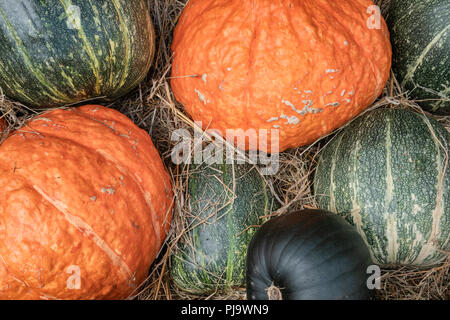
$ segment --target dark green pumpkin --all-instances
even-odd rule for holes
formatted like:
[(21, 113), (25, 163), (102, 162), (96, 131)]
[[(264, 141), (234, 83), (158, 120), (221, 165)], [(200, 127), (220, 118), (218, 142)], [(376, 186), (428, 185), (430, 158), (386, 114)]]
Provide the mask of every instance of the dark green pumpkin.
[(421, 114), (403, 109), (376, 109), (358, 118), (336, 135), (330, 143), (321, 151), (315, 175), (314, 190), (320, 208), (342, 215), (351, 223), (355, 225), (369, 246), (376, 262), (385, 265), (411, 265), (419, 267), (425, 267), (441, 263), (447, 256), (444, 252), (450, 252), (450, 172), (447, 155), (450, 151), (450, 135), (441, 124)]
[(27, 105), (42, 108), (66, 105), (102, 96), (106, 100), (111, 100), (130, 92), (146, 75), (152, 62), (154, 51), (154, 32), (146, 0), (101, 0), (97, 1), (85, 0), (65, 0), (57, 1), (23, 0), (18, 1), (0, 0), (0, 87), (6, 95)]
[(247, 256), (247, 299), (252, 300), (346, 300), (369, 299), (373, 293), (368, 286), (369, 279), (368, 268), (372, 263), (369, 251), (363, 240), (356, 230), (342, 218), (332, 213), (320, 210), (304, 210), (279, 216), (268, 221), (256, 232), (249, 246)]
[(410, 95), (426, 110), (442, 114), (450, 114), (450, 20), (450, 1), (446, 0), (391, 0), (391, 3), (387, 20), (390, 30), (393, 49), (393, 69), (399, 81), (403, 87), (410, 91)]
[(177, 249), (172, 256), (171, 265), (171, 276), (175, 284), (184, 291), (199, 294), (226, 291), (234, 287), (242, 287), (245, 283), (245, 263), (247, 248), (256, 227), (262, 223), (261, 216), (269, 214), (274, 206), (274, 202), (264, 180), (253, 166), (246, 164), (217, 164), (209, 165), (203, 164), (191, 167), (188, 185), (188, 205), (189, 213), (182, 218), (185, 231), (178, 242)]

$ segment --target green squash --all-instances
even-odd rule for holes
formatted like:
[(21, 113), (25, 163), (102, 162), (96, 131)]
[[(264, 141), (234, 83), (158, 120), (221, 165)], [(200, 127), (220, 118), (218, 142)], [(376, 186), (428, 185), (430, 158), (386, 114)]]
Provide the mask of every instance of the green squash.
[(226, 291), (234, 287), (245, 287), (245, 264), (247, 248), (256, 228), (264, 221), (260, 217), (270, 213), (274, 208), (274, 201), (265, 181), (253, 166), (246, 164), (225, 164), (208, 165), (204, 164), (191, 166), (188, 187), (188, 205), (189, 213), (184, 218), (184, 232), (177, 244), (177, 249), (171, 257), (171, 277), (176, 285), (182, 290), (196, 294), (207, 294)]
[(356, 227), (370, 248), (373, 257), (376, 262), (383, 265), (407, 265), (425, 267), (441, 263), (448, 256), (441, 251), (450, 251), (450, 171), (447, 156), (449, 152), (450, 135), (444, 127), (437, 122), (419, 113), (401, 109), (378, 109), (369, 112), (358, 118), (336, 135), (328, 145), (321, 151), (314, 180), (314, 191), (321, 209), (340, 214)]
[(0, 89), (9, 97), (36, 108), (45, 108), (66, 105), (100, 97), (110, 101), (129, 92), (145, 77), (150, 67), (154, 53), (154, 31), (146, 0), (112, 0), (108, 1), (74, 0), (49, 1), (33, 0), (12, 1), (8, 0), (0, 0)]
[(418, 100), (418, 104), (428, 111), (443, 114), (450, 114), (450, 5), (450, 1), (446, 0), (391, 0), (387, 21), (390, 29), (393, 52), (393, 69), (399, 81), (405, 89), (409, 90), (411, 98)]

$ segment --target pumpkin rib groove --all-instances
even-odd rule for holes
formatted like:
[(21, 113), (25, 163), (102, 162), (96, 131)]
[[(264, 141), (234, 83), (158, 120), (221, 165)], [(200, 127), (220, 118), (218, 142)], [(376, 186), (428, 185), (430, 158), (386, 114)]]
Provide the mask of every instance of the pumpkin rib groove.
[[(270, 249), (270, 251), (266, 250), (267, 242), (262, 243), (261, 245), (254, 248), (255, 244), (252, 242), (250, 242), (248, 251), (253, 258), (253, 261), (257, 260), (257, 263), (254, 264), (258, 267), (252, 269), (254, 273), (255, 271), (262, 278), (269, 282), (270, 282), (270, 278), (267, 276), (271, 273), (270, 271), (271, 265), (264, 263), (264, 252), (272, 252)], [(271, 249), (275, 243), (275, 241), (269, 243), (271, 246)], [(261, 270), (260, 267), (262, 267), (266, 270)], [(249, 257), (247, 257), (247, 265), (248, 263)], [(249, 249), (252, 248), (252, 250)], [(260, 227), (261, 228), (264, 226)]]
[(271, 275), (270, 270), (269, 272), (270, 267), (268, 264), (264, 263), (264, 256), (263, 252), (266, 252), (266, 242), (263, 243), (263, 244), (256, 248), (254, 248), (255, 246), (253, 242), (250, 242), (248, 250), (248, 255), (246, 261), (247, 266), (248, 266), (248, 262), (249, 260), (256, 261), (252, 267), (252, 272), (256, 273), (259, 277), (260, 278), (267, 282), (270, 282), (270, 277), (267, 275)]
[[(345, 271), (341, 274), (338, 275), (334, 278), (328, 281), (332, 282), (336, 282), (339, 280), (340, 280), (353, 276), (353, 275), (357, 270), (358, 272), (359, 265), (357, 264), (355, 264), (353, 268), (347, 271)], [(353, 296), (356, 295), (361, 292), (361, 288), (354, 288), (353, 291), (346, 292), (346, 297), (353, 299)], [(345, 297), (340, 297), (343, 298)]]
[(339, 147), (343, 140), (343, 134), (342, 136), (338, 138), (341, 139), (337, 143), (337, 144), (334, 156), (332, 159), (331, 164), (330, 185), (330, 202), (328, 208), (331, 212), (332, 212), (336, 211), (335, 196), (335, 188), (336, 188), (334, 180), (334, 176), (337, 159), (337, 154), (339, 150)]
[(251, 13), (252, 25), (252, 29), (250, 42), (249, 47), (249, 52), (247, 77), (245, 89), (246, 95), (246, 102), (244, 110), (244, 115), (247, 119), (251, 119), (251, 115), (249, 113), (250, 107), (251, 93), (252, 81), (251, 81), (254, 77), (255, 70), (254, 66), (257, 47), (256, 49), (256, 44), (258, 37), (258, 28), (259, 22), (257, 21), (258, 17), (255, 13), (255, 2), (256, 1), (252, 0)]
[[(146, 193), (143, 188), (135, 174), (126, 169), (126, 165), (122, 165), (115, 159), (102, 150), (97, 150), (97, 153), (101, 154), (104, 159), (114, 164), (118, 170), (126, 175), (132, 179), (141, 192), (142, 196), (145, 200), (153, 218), (152, 223), (156, 235), (159, 243), (162, 238), (159, 230), (154, 222), (159, 220), (157, 215), (153, 208), (151, 199), (147, 199)], [(85, 145), (80, 143), (76, 140), (69, 137), (64, 137), (64, 140), (70, 141), (72, 145), (76, 145), (87, 150), (92, 149)], [(85, 118), (99, 123), (112, 130), (118, 137), (123, 138), (112, 128), (100, 120), (89, 117), (84, 114)], [(51, 137), (51, 138), (62, 141), (63, 139), (55, 135), (46, 134), (47, 138)], [(83, 115), (82, 113), (78, 113), (79, 115)], [(127, 141), (127, 139), (122, 139)], [(27, 178), (21, 177), (25, 179)]]
[[(386, 118), (385, 149), (386, 151), (386, 159), (385, 163), (386, 169), (386, 175), (385, 179), (386, 183), (385, 198), (385, 207), (389, 208), (392, 202), (393, 198), (394, 187), (394, 183), (392, 175), (392, 167), (391, 162), (394, 161), (392, 152), (391, 129), (391, 119), (389, 115)], [(397, 222), (397, 212), (394, 213), (396, 217), (393, 217), (393, 213), (389, 212), (389, 216), (387, 222), (387, 234), (388, 232), (387, 241), (387, 253), (388, 257), (391, 261), (395, 261), (397, 258), (397, 254), (398, 248), (395, 246), (398, 245)]]
[(58, 200), (53, 199), (47, 194), (37, 185), (32, 185), (33, 189), (44, 199), (59, 212), (63, 215), (65, 220), (76, 229), (82, 233), (84, 237), (94, 242), (97, 247), (107, 256), (120, 271), (125, 277), (129, 282), (132, 277), (132, 273), (129, 267), (124, 260), (117, 255), (110, 247), (106, 241), (99, 237), (92, 227), (84, 221), (80, 217), (73, 215), (67, 211), (67, 205), (66, 205)]
[[(310, 286), (305, 286), (301, 287), (300, 291), (302, 291), (315, 288), (319, 288), (323, 285), (326, 285), (326, 283), (332, 283), (342, 278), (345, 278), (346, 276), (353, 275), (356, 269), (357, 271), (358, 267), (360, 267), (358, 263), (355, 263), (352, 268), (345, 271), (342, 271), (342, 273), (338, 274), (333, 278), (327, 279), (321, 279), (318, 281), (309, 285)], [(314, 270), (314, 266), (312, 266), (308, 269), (303, 269), (301, 270), (305, 272), (309, 271)], [(282, 281), (281, 286), (286, 286), (289, 282), (290, 281)], [(318, 266), (317, 264), (317, 268), (326, 263), (330, 261), (322, 261)], [(341, 254), (345, 252), (350, 252), (350, 250), (346, 250), (348, 251), (344, 251), (340, 252)]]
[[(45, 201), (59, 212), (61, 213), (67, 223), (83, 234), (83, 237), (94, 242), (98, 249), (110, 259), (131, 286), (136, 287), (132, 284), (133, 276), (130, 269), (124, 260), (117, 256), (113, 249), (111, 249), (106, 241), (99, 237), (90, 225), (83, 221), (80, 217), (71, 214), (63, 207), (68, 207), (63, 203), (53, 199), (49, 196), (39, 187), (28, 182), (21, 174), (20, 177), (27, 185), (31, 185), (35, 192), (41, 196)], [(7, 270), (14, 278), (22, 283), (31, 290), (37, 292), (39, 288), (35, 288), (29, 285), (26, 281), (20, 280), (20, 278), (13, 274), (2, 256), (0, 255), (4, 264), (7, 268)], [(42, 295), (47, 298), (47, 293)], [(53, 299), (58, 299), (55, 297), (49, 296)]]
[[(285, 250), (292, 250), (291, 246), (293, 241), (295, 241), (295, 247), (301, 247), (307, 240), (307, 236), (302, 234), (302, 238), (301, 242), (298, 242), (298, 235), (294, 233), (290, 239), (284, 239), (284, 247), (281, 251), (280, 249), (279, 258), (285, 254)], [(303, 252), (302, 257), (304, 257), (313, 252), (315, 248), (328, 239), (328, 238), (337, 234), (337, 231), (333, 231), (335, 232), (327, 233), (326, 237), (320, 240), (322, 241), (316, 243), (314, 247), (309, 248), (309, 251)], [(270, 255), (269, 260), (272, 261), (277, 261), (277, 264), (275, 270), (280, 270), (280, 264), (286, 265), (290, 265), (290, 260), (285, 261), (280, 259), (273, 259)], [(316, 229), (307, 230), (307, 234), (313, 234), (319, 231)], [(301, 229), (303, 233), (307, 225), (303, 225)], [(273, 247), (269, 250), (269, 252), (274, 252)], [(283, 229), (279, 231), (283, 233)], [(290, 259), (295, 257), (290, 256)]]
[[(142, 194), (145, 199), (145, 193), (143, 189), (137, 176), (133, 173), (126, 169), (126, 165), (123, 165), (115, 159), (106, 153), (101, 150), (96, 151), (100, 153), (105, 157), (105, 159), (110, 161), (116, 164), (117, 168), (121, 171), (126, 170), (125, 172), (131, 177), (141, 190)], [(85, 112), (81, 112), (78, 108), (75, 112), (76, 114), (85, 118), (88, 120), (94, 121), (100, 124), (113, 131), (115, 135), (130, 144), (131, 147), (133, 147), (133, 143), (130, 143), (129, 138), (125, 137), (117, 131), (114, 127), (110, 126), (105, 122), (95, 118), (89, 114)], [(115, 124), (119, 124), (126, 128), (127, 124), (119, 119), (116, 118), (113, 120)], [(68, 140), (70, 140), (73, 144), (77, 144), (86, 148), (88, 148), (85, 145), (81, 144), (77, 141), (69, 137)], [(140, 131), (136, 131), (135, 134), (138, 134), (146, 138), (148, 137), (143, 133), (144, 131)], [(154, 208), (149, 204), (153, 203), (151, 201), (147, 201), (150, 208)], [(165, 185), (165, 181), (163, 178), (164, 183)]]
[(140, 183), (138, 178), (136, 177), (136, 173), (132, 173), (119, 163), (113, 157), (102, 151), (98, 150), (96, 151), (101, 154), (106, 160), (111, 162), (115, 164), (117, 169), (125, 175), (131, 178), (131, 179), (139, 189), (145, 202), (146, 202), (151, 214), (152, 218), (152, 225), (154, 229), (155, 235), (157, 238), (157, 243), (161, 243), (162, 238), (159, 229), (154, 222), (159, 220), (157, 215), (153, 208), (151, 198), (149, 200), (145, 191)]
[(358, 156), (359, 150), (361, 146), (359, 140), (355, 146), (352, 164), (353, 164), (353, 174), (352, 178), (354, 182), (353, 187), (352, 208), (350, 212), (353, 221), (357, 229), (360, 233), (365, 243), (368, 244), (367, 236), (362, 232), (362, 222), (359, 216), (359, 213), (361, 209), (358, 200), (357, 192), (359, 184), (358, 174), (357, 173), (359, 168), (358, 163)]
[[(289, 266), (289, 265), (294, 264), (296, 263), (291, 263), (291, 259), (303, 259), (316, 252), (316, 248), (323, 244), (325, 242), (329, 241), (329, 239), (343, 232), (342, 231), (336, 230), (335, 230), (332, 232), (328, 233), (318, 242), (313, 245), (315, 246), (310, 247), (308, 251), (304, 252), (302, 252), (302, 256), (300, 257), (292, 256), (291, 255), (287, 261), (283, 261), (283, 265)], [(295, 247), (300, 247), (304, 244), (303, 243), (299, 243), (295, 245), (297, 246)], [(292, 245), (288, 241), (285, 245), (290, 247)], [(343, 250), (340, 252), (337, 253), (339, 254), (347, 251)], [(327, 262), (327, 260), (324, 261), (320, 263), (322, 264)], [(315, 265), (314, 267), (316, 267), (321, 265), (319, 264), (320, 265)], [(313, 231), (318, 232), (318, 229)], [(295, 239), (291, 239), (292, 242)], [(313, 267), (313, 266), (311, 266), (312, 269)], [(310, 269), (305, 269), (308, 270)]]
[[(13, 274), (0, 262), (0, 298), (15, 299), (34, 299), (54, 297), (60, 299), (123, 299), (129, 296), (132, 290), (146, 279), (151, 264), (161, 250), (163, 238), (171, 219), (170, 214), (173, 203), (169, 176), (158, 171), (165, 168), (150, 138), (145, 139), (142, 131), (130, 121), (126, 122), (121, 114), (115, 110), (99, 106), (76, 108), (90, 115), (96, 114), (103, 124), (83, 117), (72, 109), (56, 109), (29, 120), (26, 126), (14, 132), (5, 140), (0, 149), (0, 186), (5, 192), (0, 194), (0, 238), (0, 252)], [(81, 290), (68, 290), (66, 271), (73, 266), (78, 267), (83, 276)], [(25, 285), (14, 280), (15, 274), (37, 289), (29, 292)], [(138, 156), (132, 148), (133, 144), (137, 144)], [(116, 132), (110, 129), (113, 120)], [(130, 136), (125, 138), (116, 133)]]
[[(443, 146), (442, 141), (437, 138), (435, 130), (432, 127), (428, 118), (424, 117), (423, 120), (429, 129), (435, 143), (436, 149), (436, 166), (438, 175), (441, 176), (437, 179), (437, 183), (436, 190), (437, 188), (436, 201), (435, 199), (436, 204), (435, 209), (432, 214), (433, 216), (432, 232), (431, 230), (429, 241), (434, 241), (438, 232), (440, 223), (442, 218), (444, 214), (444, 208), (443, 203), (444, 199), (443, 194), (444, 182), (445, 174), (447, 169), (448, 161), (448, 147), (446, 148)], [(443, 151), (447, 159), (441, 160), (441, 151)], [(445, 165), (441, 164), (444, 160)], [(416, 258), (418, 259), (421, 254)], [(445, 137), (441, 137), (442, 140)]]
[[(271, 245), (270, 249), (263, 250), (270, 253), (270, 257), (269, 261), (275, 261), (277, 262), (275, 268), (275, 270), (279, 270), (280, 263), (282, 263), (281, 259), (279, 257), (283, 256), (284, 252), (289, 249), (289, 244), (296, 239), (297, 235), (296, 234), (292, 234), (289, 239), (283, 239), (283, 249), (281, 249), (278, 255), (278, 259), (273, 259), (272, 255), (274, 251), (274, 246), (278, 243), (275, 241), (272, 242), (272, 247)], [(282, 238), (283, 238), (283, 234), (281, 230), (278, 230), (278, 234), (278, 238)], [(274, 273), (272, 269), (272, 268), (269, 267), (269, 272)], [(311, 229), (310, 232), (314, 232)], [(281, 237), (280, 237), (280, 233), (279, 232), (281, 232)], [(261, 257), (265, 255), (260, 255)], [(271, 266), (271, 265), (272, 264), (268, 265)], [(304, 239), (303, 242), (305, 241)]]
[[(274, 265), (271, 263), (268, 264), (268, 268), (267, 268), (269, 276), (270, 275), (276, 274), (279, 272), (275, 271), (280, 269), (279, 267), (281, 263), (283, 263), (280, 258), (286, 250), (290, 250), (288, 244), (295, 239), (296, 235), (292, 235), (285, 243), (283, 247), (278, 255), (278, 259), (274, 259), (273, 254), (274, 250), (274, 246), (278, 244), (274, 240), (272, 246), (270, 246), (270, 249), (261, 246), (261, 250), (264, 252), (269, 252), (269, 257), (265, 260), (271, 261), (269, 262), (276, 261), (276, 264)], [(259, 257), (264, 257), (264, 255), (260, 253)], [(280, 238), (279, 234), (277, 238)]]
[(0, 259), (4, 266), (6, 271), (8, 272), (8, 276), (9, 275), (16, 281), (22, 284), (26, 287), (33, 291), (37, 288), (35, 288), (31, 287), (27, 282), (21, 279), (13, 272), (5, 260), (2, 254), (0, 252)]

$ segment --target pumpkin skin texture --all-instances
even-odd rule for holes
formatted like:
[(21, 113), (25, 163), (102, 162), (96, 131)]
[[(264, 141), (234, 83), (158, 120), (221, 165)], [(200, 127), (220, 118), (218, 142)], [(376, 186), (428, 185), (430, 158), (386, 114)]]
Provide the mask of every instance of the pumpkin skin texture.
[(139, 84), (147, 74), (153, 59), (155, 36), (146, 0), (136, 0), (92, 1), (88, 0), (58, 1), (23, 0), (19, 1), (0, 0), (0, 86), (6, 95), (25, 104), (40, 109), (77, 103), (89, 99), (101, 97), (105, 100), (113, 100), (127, 93)]
[(450, 18), (450, 2), (446, 0), (392, 0), (390, 5), (388, 22), (392, 37), (393, 53), (393, 69), (399, 81), (404, 88), (410, 91), (410, 97), (417, 100), (418, 104), (425, 110), (439, 114), (450, 114), (450, 28), (448, 22)]
[(216, 292), (225, 292), (235, 287), (243, 287), (245, 283), (245, 264), (247, 247), (255, 231), (255, 227), (263, 222), (260, 216), (266, 215), (275, 209), (274, 200), (264, 180), (252, 166), (248, 164), (229, 163), (208, 165), (204, 163), (190, 168), (188, 191), (190, 212), (185, 216), (185, 230), (172, 257), (171, 276), (178, 288), (194, 294), (210, 294)]
[(446, 154), (449, 154), (450, 135), (440, 123), (421, 114), (403, 109), (376, 109), (356, 119), (344, 129), (321, 151), (314, 180), (314, 191), (320, 208), (342, 215), (355, 226), (367, 243), (374, 259), (378, 264), (390, 266), (402, 265), (420, 267), (427, 267), (438, 264), (444, 261), (450, 248), (450, 173), (448, 167)]
[[(0, 299), (125, 299), (146, 279), (150, 266), (164, 241), (169, 228), (173, 198), (170, 179), (158, 154), (147, 133), (136, 126), (125, 116), (115, 110), (101, 106), (90, 105), (66, 110), (60, 109), (45, 113), (30, 120), (23, 128), (12, 133), (0, 147)], [(76, 275), (80, 277), (77, 286)]]
[[(171, 84), (175, 97), (195, 121), (200, 121), (204, 128), (216, 129), (226, 136), (226, 130), (244, 130), (235, 134), (241, 139), (246, 138), (245, 149), (275, 152), (311, 143), (347, 122), (371, 104), (380, 94), (388, 78), (391, 64), (391, 48), (386, 24), (381, 17), (381, 29), (368, 29), (367, 22), (370, 16), (366, 11), (373, 3), (369, 0), (347, 0), (337, 1), (313, 0), (301, 1), (261, 0), (247, 1), (191, 0), (185, 8), (175, 29), (172, 50), (174, 55)], [(274, 138), (274, 144), (259, 136), (263, 132)]]
[(297, 212), (288, 213), (269, 220), (256, 232), (250, 243), (247, 253), (247, 300), (269, 300), (268, 288), (274, 286), (279, 288), (282, 300), (365, 300), (370, 298), (372, 294), (367, 285), (367, 269), (372, 263), (368, 248), (356, 230), (342, 218), (332, 213), (319, 210), (310, 209)]

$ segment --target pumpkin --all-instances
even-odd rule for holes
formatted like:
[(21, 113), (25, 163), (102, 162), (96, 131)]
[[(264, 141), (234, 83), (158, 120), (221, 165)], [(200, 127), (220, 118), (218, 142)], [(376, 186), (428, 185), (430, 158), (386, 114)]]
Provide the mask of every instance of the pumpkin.
[(110, 101), (127, 93), (139, 84), (147, 74), (153, 58), (155, 37), (146, 0), (136, 0), (92, 1), (88, 0), (68, 1), (48, 1), (32, 0), (12, 1), (0, 0), (0, 86), (6, 95), (27, 105), (42, 108), (66, 105), (100, 97)]
[(134, 292), (146, 278), (151, 264), (157, 255), (166, 237), (171, 219), (171, 209), (173, 198), (170, 178), (148, 134), (133, 124), (127, 117), (112, 109), (100, 106), (89, 105), (66, 110), (59, 109), (36, 116), (20, 129), (10, 134), (0, 147), (0, 299), (124, 299)]
[(235, 287), (243, 287), (245, 283), (245, 265), (247, 246), (255, 231), (255, 227), (262, 223), (260, 216), (269, 214), (275, 207), (274, 200), (266, 185), (265, 181), (252, 165), (248, 164), (227, 163), (210, 165), (204, 164), (191, 166), (188, 184), (188, 204), (189, 212), (182, 217), (184, 230), (177, 244), (177, 248), (171, 257), (171, 277), (177, 287), (187, 292), (200, 295), (228, 291)]
[(446, 0), (391, 0), (388, 22), (392, 37), (393, 53), (393, 68), (399, 81), (404, 88), (410, 91), (410, 96), (417, 100), (418, 104), (426, 110), (434, 113), (445, 114), (450, 114), (450, 27), (448, 23), (450, 19), (450, 2)]
[(356, 227), (367, 243), (376, 262), (383, 265), (403, 265), (421, 267), (426, 267), (438, 264), (445, 260), (450, 249), (450, 173), (448, 162), (450, 135), (440, 123), (419, 113), (403, 109), (377, 109), (366, 114), (357, 119), (344, 129), (321, 151), (315, 175), (314, 190), (320, 208), (331, 211), (343, 216)]
[(388, 78), (391, 64), (391, 49), (387, 27), (381, 15), (379, 28), (371, 28), (371, 16), (367, 12), (373, 2), (369, 0), (347, 0), (337, 1), (315, 0), (258, 0), (250, 1), (190, 0), (184, 10), (175, 29), (172, 47), (174, 57), (172, 67), (171, 86), (176, 99), (182, 103), (186, 112), (205, 129), (214, 129), (243, 149), (277, 152), (311, 143), (347, 122), (371, 104), (380, 94)]
[(249, 245), (247, 256), (247, 299), (252, 300), (360, 300), (369, 299), (372, 294), (367, 285), (368, 276), (367, 269), (372, 263), (369, 251), (363, 240), (356, 230), (342, 218), (332, 213), (320, 210), (307, 209), (301, 211), (288, 213), (269, 220), (256, 232)]

